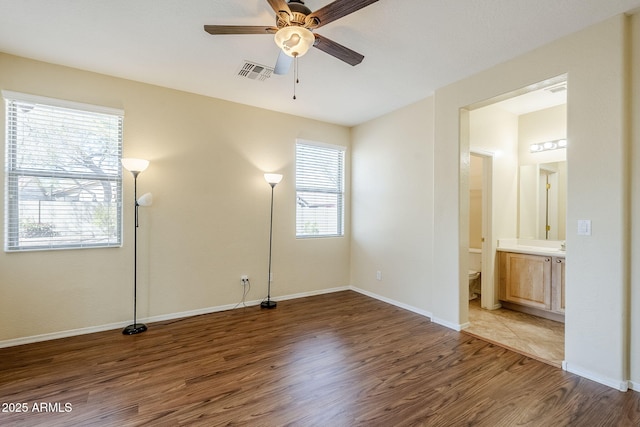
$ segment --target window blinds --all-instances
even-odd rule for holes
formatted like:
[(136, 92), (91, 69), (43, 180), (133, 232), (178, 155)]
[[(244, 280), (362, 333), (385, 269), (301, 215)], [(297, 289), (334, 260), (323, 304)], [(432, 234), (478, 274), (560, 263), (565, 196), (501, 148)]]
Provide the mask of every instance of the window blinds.
[(345, 150), (343, 147), (305, 142), (297, 142), (296, 147), (296, 233), (297, 237), (315, 237), (342, 236), (344, 232), (344, 154)]
[(121, 246), (121, 203), (122, 183), (120, 162), (122, 147), (123, 115), (121, 111), (97, 106), (91, 106), (3, 91), (6, 105), (5, 212), (5, 251), (70, 248)]

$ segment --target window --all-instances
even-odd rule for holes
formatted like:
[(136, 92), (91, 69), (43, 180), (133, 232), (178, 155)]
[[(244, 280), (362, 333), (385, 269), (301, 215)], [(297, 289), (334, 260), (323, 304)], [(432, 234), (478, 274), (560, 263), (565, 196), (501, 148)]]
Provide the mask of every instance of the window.
[(344, 236), (344, 156), (345, 148), (336, 146), (305, 141), (299, 141), (296, 145), (296, 233), (297, 237), (317, 237)]
[(3, 91), (6, 107), (5, 204), (5, 251), (121, 246), (121, 221), (122, 177), (121, 166), (123, 112), (119, 110)]

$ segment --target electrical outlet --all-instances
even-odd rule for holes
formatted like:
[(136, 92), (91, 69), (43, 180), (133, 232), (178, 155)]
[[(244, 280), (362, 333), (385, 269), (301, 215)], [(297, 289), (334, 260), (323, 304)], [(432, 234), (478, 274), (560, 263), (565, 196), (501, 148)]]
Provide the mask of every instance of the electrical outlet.
[(244, 286), (248, 284), (249, 280), (249, 279), (248, 275), (242, 275), (241, 278), (241, 285)]
[(379, 281), (383, 280), (382, 279), (382, 273), (381, 271), (377, 271), (376, 274), (376, 279)]

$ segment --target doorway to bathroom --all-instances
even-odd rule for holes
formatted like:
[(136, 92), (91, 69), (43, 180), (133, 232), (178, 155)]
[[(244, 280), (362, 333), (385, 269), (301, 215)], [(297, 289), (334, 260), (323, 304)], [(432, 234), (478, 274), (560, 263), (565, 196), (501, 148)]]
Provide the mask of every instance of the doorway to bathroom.
[[(499, 261), (502, 241), (516, 241), (539, 242), (543, 245), (558, 246), (564, 238), (565, 198), (557, 199), (557, 190), (566, 197), (566, 155), (566, 106), (567, 80), (565, 75), (536, 84), (501, 97), (471, 106), (461, 113), (461, 123), (464, 129), (463, 138), (468, 138), (469, 162), (461, 162), (462, 176), (468, 176), (469, 199), (467, 208), (462, 204), (461, 216), (468, 214), (469, 222), (468, 253), (469, 281), (462, 293), (469, 295), (468, 322), (465, 332), (558, 367), (564, 359), (564, 324), (559, 317), (547, 316), (536, 311), (521, 310), (505, 301)], [(533, 184), (529, 192), (526, 182), (529, 177)], [(553, 193), (546, 191), (552, 185)], [(551, 204), (550, 193), (554, 197)]]
[(493, 302), (493, 287), (489, 280), (493, 275), (493, 266), (489, 257), (490, 249), (487, 244), (491, 235), (491, 197), (493, 161), (493, 155), (479, 150), (472, 150), (470, 155), (469, 168), (469, 254), (468, 258), (469, 282), (469, 301), (475, 300), (482, 307), (493, 309), (497, 308)]

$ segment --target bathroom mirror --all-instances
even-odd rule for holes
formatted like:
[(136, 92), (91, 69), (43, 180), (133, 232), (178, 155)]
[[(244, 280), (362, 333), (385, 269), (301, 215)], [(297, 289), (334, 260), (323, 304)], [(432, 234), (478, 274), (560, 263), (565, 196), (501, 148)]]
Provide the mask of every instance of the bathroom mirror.
[(519, 238), (524, 239), (553, 240), (566, 240), (566, 183), (567, 179), (566, 160), (557, 162), (521, 165), (519, 171)]

